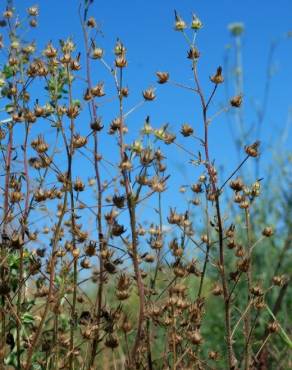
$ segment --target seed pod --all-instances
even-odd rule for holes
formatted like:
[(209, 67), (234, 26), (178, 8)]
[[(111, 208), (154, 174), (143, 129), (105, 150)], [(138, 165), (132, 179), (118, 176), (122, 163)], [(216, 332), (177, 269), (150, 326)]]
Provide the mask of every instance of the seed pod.
[(259, 150), (258, 150), (260, 143), (261, 142), (257, 141), (256, 142), (250, 145), (245, 147), (245, 152), (251, 157), (258, 157), (259, 155)]
[(274, 276), (272, 279), (273, 284), (277, 286), (283, 286), (285, 282), (285, 277), (283, 276)]
[(92, 51), (91, 57), (94, 59), (100, 59), (102, 58), (104, 53), (103, 49), (98, 47), (94, 47)]
[(193, 13), (192, 18), (191, 29), (194, 29), (196, 31), (200, 30), (203, 26), (203, 25), (200, 19), (194, 14)]
[(72, 256), (75, 258), (73, 259), (77, 259), (78, 258), (80, 254), (80, 250), (77, 248), (76, 248), (72, 250)]
[(274, 232), (272, 228), (273, 227), (268, 226), (264, 228), (262, 232), (262, 235), (268, 237), (272, 236)]
[(264, 295), (264, 293), (261, 287), (257, 285), (252, 287), (251, 287), (250, 291), (252, 295), (259, 297)]
[(85, 254), (90, 257), (95, 255), (96, 251), (96, 243), (95, 243), (91, 241), (90, 241), (88, 245), (85, 248)]
[(242, 96), (240, 95), (236, 95), (238, 96), (234, 96), (230, 101), (230, 105), (233, 107), (239, 108), (241, 106), (242, 102)]
[(22, 193), (18, 191), (12, 191), (14, 192), (10, 193), (10, 199), (11, 203), (17, 203), (21, 201), (23, 197)]
[(155, 93), (153, 88), (149, 88), (145, 90), (142, 93), (143, 96), (146, 101), (152, 101), (156, 98)]
[(268, 324), (268, 330), (270, 334), (275, 333), (279, 331), (279, 324), (275, 321)]
[(203, 339), (202, 338), (201, 334), (200, 334), (199, 330), (196, 329), (195, 331), (188, 334), (188, 338), (191, 343), (195, 345), (199, 345), (201, 344)]
[(84, 258), (80, 263), (81, 267), (85, 269), (89, 269), (91, 267), (90, 260), (88, 258)]
[(116, 67), (121, 68), (121, 69), (127, 66), (127, 61), (124, 55), (120, 55), (116, 57), (115, 62)]
[(79, 115), (80, 111), (79, 106), (77, 104), (73, 104), (71, 105), (67, 108), (67, 109), (66, 113), (69, 118), (73, 119), (77, 117)]
[(130, 294), (128, 290), (117, 290), (116, 293), (116, 297), (120, 300), (127, 300), (125, 299), (129, 298)]
[(222, 68), (220, 65), (217, 69), (216, 73), (212, 76), (211, 75), (210, 79), (213, 83), (217, 85), (223, 83), (224, 81), (224, 79), (222, 73)]
[(223, 289), (221, 285), (219, 284), (215, 284), (215, 285), (212, 290), (212, 294), (216, 296), (219, 296), (223, 294)]
[(121, 209), (122, 208), (124, 207), (125, 201), (125, 197), (123, 195), (121, 196), (115, 194), (112, 199), (113, 203), (116, 207)]
[(199, 58), (200, 56), (200, 51), (195, 47), (190, 47), (192, 48), (188, 51), (187, 56), (188, 59), (195, 60)]
[(121, 328), (122, 329), (124, 333), (129, 333), (132, 329), (132, 325), (128, 318), (126, 317), (128, 316), (125, 316), (122, 323)]
[(75, 191), (80, 192), (84, 191), (85, 187), (85, 185), (82, 181), (81, 179), (77, 178), (73, 185), (73, 187)]
[(7, 282), (5, 281), (1, 281), (0, 284), (0, 295), (3, 296), (8, 295), (10, 291), (10, 288)]
[(187, 124), (183, 124), (181, 127), (181, 132), (180, 130), (181, 134), (185, 137), (188, 137), (192, 135), (194, 131), (192, 127), (189, 124), (185, 123)]
[(105, 346), (112, 349), (117, 348), (119, 346), (119, 342), (117, 336), (113, 334), (109, 334), (111, 335), (108, 335), (105, 341)]
[(101, 82), (99, 83), (95, 86), (91, 88), (91, 94), (95, 97), (101, 97), (105, 96), (104, 88), (104, 84), (105, 83)]
[(73, 141), (73, 147), (76, 148), (80, 148), (86, 145), (87, 143), (87, 138), (84, 136), (82, 136), (78, 134), (76, 134), (75, 136), (74, 134)]
[(87, 26), (91, 28), (95, 28), (97, 26), (95, 18), (91, 16), (87, 21)]
[(237, 192), (243, 190), (244, 186), (244, 184), (241, 178), (238, 177), (234, 180), (230, 181), (229, 185), (231, 189)]
[(157, 72), (156, 74), (158, 78), (158, 81), (156, 81), (160, 84), (162, 84), (166, 83), (169, 79), (169, 73), (165, 72)]
[(210, 360), (215, 360), (215, 361), (219, 359), (220, 357), (219, 353), (214, 351), (209, 351), (208, 356)]
[(175, 11), (175, 22), (174, 29), (177, 31), (182, 31), (187, 28), (187, 27), (186, 23), (176, 11), (175, 9), (174, 13)]

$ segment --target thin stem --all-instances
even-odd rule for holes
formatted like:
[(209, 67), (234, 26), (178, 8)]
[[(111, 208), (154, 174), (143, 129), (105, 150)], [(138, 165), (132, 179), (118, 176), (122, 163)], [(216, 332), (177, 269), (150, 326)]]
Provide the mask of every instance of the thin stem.
[[(245, 210), (245, 218), (247, 237), (247, 258), (249, 262), (249, 265), (247, 273), (247, 279), (248, 295), (247, 299), (248, 307), (249, 307), (252, 301), (251, 293), (250, 292), (252, 281), (252, 277), (251, 254), (251, 237), (250, 232), (251, 234), (250, 225), (250, 213), (248, 208), (246, 209)], [(248, 310), (245, 316), (245, 329), (244, 327), (245, 335), (245, 356), (244, 354), (245, 362), (245, 370), (248, 370), (250, 367), (251, 361), (249, 336), (251, 324), (251, 319), (250, 310)]]

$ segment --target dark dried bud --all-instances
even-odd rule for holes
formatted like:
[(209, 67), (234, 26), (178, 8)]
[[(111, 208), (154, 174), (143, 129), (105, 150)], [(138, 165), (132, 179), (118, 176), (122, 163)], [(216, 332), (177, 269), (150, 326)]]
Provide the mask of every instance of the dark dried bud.
[(78, 105), (77, 104), (74, 104), (70, 105), (67, 109), (66, 113), (68, 117), (73, 119), (77, 117), (79, 115), (80, 111), (80, 109)]
[(91, 123), (91, 125), (90, 125), (92, 130), (95, 131), (101, 131), (103, 128), (104, 127), (101, 122), (101, 117), (97, 117), (96, 120)]
[(240, 95), (236, 95), (238, 96), (234, 96), (230, 101), (231, 106), (234, 107), (239, 108), (241, 106), (242, 102), (242, 96)]
[(121, 68), (123, 68), (127, 66), (127, 61), (124, 55), (120, 55), (116, 57), (115, 62), (116, 67)]
[(9, 19), (13, 17), (13, 10), (11, 9), (7, 9), (7, 10), (3, 12), (3, 17)]
[(273, 284), (277, 286), (283, 286), (285, 283), (285, 277), (283, 276), (274, 276), (272, 279)]
[(122, 329), (124, 333), (126, 333), (130, 332), (132, 328), (132, 324), (131, 323), (127, 317), (128, 316), (125, 316), (122, 323), (121, 328)]
[(254, 301), (254, 305), (255, 309), (260, 310), (264, 308), (265, 308), (265, 302), (262, 296), (257, 298)]
[(197, 345), (201, 344), (203, 339), (202, 338), (201, 334), (200, 334), (199, 330), (196, 329), (194, 332), (189, 333), (188, 338), (191, 343), (195, 345)]
[(97, 85), (91, 88), (91, 94), (96, 97), (101, 97), (105, 96), (104, 88), (104, 84), (103, 82), (99, 82)]
[(252, 295), (259, 297), (264, 295), (264, 293), (261, 287), (257, 285), (252, 287), (251, 287), (250, 291)]
[(212, 294), (216, 296), (219, 296), (223, 294), (223, 289), (221, 285), (219, 284), (215, 284), (215, 285), (212, 290)]
[(83, 96), (83, 99), (86, 101), (90, 101), (92, 99), (92, 95), (90, 89), (87, 88)]
[(275, 333), (279, 331), (279, 324), (275, 321), (268, 324), (268, 330), (270, 334)]
[(85, 187), (85, 185), (82, 181), (81, 179), (77, 178), (73, 185), (73, 187), (75, 191), (80, 192), (84, 191)]
[(176, 11), (175, 9), (174, 13), (175, 11), (175, 23), (174, 27), (176, 31), (182, 31), (187, 28), (187, 27), (186, 23)]
[(107, 272), (111, 274), (115, 274), (117, 270), (116, 271), (116, 267), (112, 262), (108, 261), (105, 261), (104, 263), (104, 267)]
[(234, 239), (229, 239), (227, 243), (227, 247), (230, 249), (232, 249), (236, 247), (236, 243)]
[(167, 144), (171, 144), (175, 141), (176, 137), (175, 135), (168, 132), (165, 132), (163, 138), (164, 142)]
[(88, 245), (85, 248), (85, 254), (90, 257), (95, 255), (96, 251), (96, 243), (91, 241), (90, 241)]
[(263, 236), (267, 237), (271, 237), (274, 233), (273, 228), (269, 226), (267, 226), (263, 229), (262, 234)]
[(124, 226), (119, 224), (115, 221), (112, 227), (112, 228), (111, 232), (113, 236), (120, 236), (127, 230), (125, 230)]
[(79, 324), (82, 325), (87, 325), (92, 321), (91, 314), (89, 311), (84, 311), (82, 312), (81, 313), (79, 319)]
[(80, 264), (82, 268), (87, 269), (89, 269), (91, 266), (90, 262), (88, 258), (84, 258), (81, 262)]
[(250, 260), (247, 258), (246, 258), (242, 260), (237, 263), (237, 265), (238, 269), (242, 272), (247, 272), (249, 269), (250, 264)]
[(162, 84), (166, 83), (169, 79), (169, 73), (165, 72), (157, 72), (156, 74), (158, 78), (158, 81), (156, 81), (160, 84)]
[(106, 338), (105, 345), (105, 346), (112, 349), (117, 348), (119, 344), (118, 339), (115, 335), (111, 334)]
[(231, 189), (237, 192), (243, 190), (244, 186), (244, 184), (241, 178), (240, 179), (239, 177), (234, 180), (230, 181), (230, 184), (229, 185)]
[(201, 193), (203, 191), (202, 188), (202, 184), (200, 183), (196, 183), (191, 186), (191, 190), (196, 193)]
[(153, 88), (149, 88), (149, 89), (144, 90), (142, 93), (143, 96), (146, 101), (152, 101), (154, 100), (156, 96), (155, 95), (154, 89)]
[(0, 284), (0, 295), (3, 296), (8, 295), (10, 291), (10, 288), (7, 282), (3, 281)]
[(126, 98), (127, 96), (128, 98), (129, 93), (129, 89), (126, 87), (122, 87), (124, 88), (121, 88), (120, 92), (122, 96)]
[(208, 356), (210, 360), (214, 360), (215, 361), (219, 359), (220, 357), (219, 353), (214, 351), (210, 351), (208, 354)]
[(260, 143), (261, 142), (257, 141), (256, 142), (250, 145), (245, 147), (245, 152), (251, 157), (257, 157), (259, 154), (258, 148), (259, 148)]
[(214, 75), (210, 77), (210, 79), (213, 83), (217, 85), (218, 84), (220, 84), (224, 82), (224, 79), (222, 73), (222, 68), (220, 65), (217, 69), (216, 74), (214, 74)]
[(196, 47), (192, 47), (188, 52), (187, 54), (187, 58), (193, 60), (198, 59), (200, 57), (200, 53), (198, 49)]
[(76, 134), (75, 136), (74, 134), (73, 141), (73, 147), (76, 148), (80, 148), (86, 145), (87, 143), (87, 137), (79, 135), (80, 134)]
[(246, 200), (242, 201), (239, 205), (239, 206), (241, 209), (245, 209), (249, 208), (249, 204), (250, 205), (248, 201)]
[(20, 234), (15, 231), (12, 234), (11, 239), (10, 237), (11, 246), (12, 248), (17, 249), (21, 248), (23, 246), (24, 242), (21, 234)]
[(95, 20), (94, 17), (90, 17), (87, 22), (87, 26), (91, 28), (95, 28), (97, 25)]
[(124, 206), (125, 201), (125, 197), (124, 196), (120, 196), (115, 194), (113, 197), (112, 202), (113, 200), (114, 205), (118, 208), (123, 208)]
[(188, 124), (183, 124), (181, 127), (181, 132), (180, 130), (181, 134), (185, 137), (188, 137), (192, 135), (194, 131), (192, 127)]

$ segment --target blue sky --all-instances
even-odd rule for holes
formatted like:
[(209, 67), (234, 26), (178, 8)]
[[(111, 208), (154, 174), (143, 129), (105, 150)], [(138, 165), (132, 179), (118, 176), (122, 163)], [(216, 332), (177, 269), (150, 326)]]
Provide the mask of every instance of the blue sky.
[[(192, 73), (186, 55), (188, 48), (181, 34), (174, 31), (174, 8), (189, 23), (193, 12), (199, 16), (204, 25), (197, 38), (197, 44), (201, 54), (199, 65), (199, 73), (204, 92), (208, 95), (212, 88), (209, 78), (219, 65), (224, 65), (224, 59), (229, 45), (230, 66), (234, 60), (233, 40), (228, 30), (228, 25), (233, 22), (243, 22), (245, 29), (242, 42), (242, 54), (244, 73), (244, 121), (247, 127), (252, 127), (256, 120), (254, 105), (262, 102), (266, 77), (268, 56), (271, 43), (276, 40), (277, 44), (272, 63), (273, 74), (267, 108), (262, 133), (263, 150), (262, 173), (266, 164), (271, 161), (271, 143), (275, 148), (277, 138), (286, 127), (288, 114), (292, 104), (291, 88), (292, 84), (292, 38), (287, 38), (287, 33), (292, 30), (292, 4), (290, 0), (269, 1), (221, 1), (207, 0), (189, 1), (158, 0), (138, 1), (99, 1), (95, 0), (90, 11), (100, 25), (103, 34), (97, 38), (96, 43), (105, 49), (105, 59), (111, 64), (113, 60), (113, 47), (118, 36), (127, 47), (128, 65), (125, 75), (130, 91), (130, 96), (126, 111), (141, 100), (141, 91), (150, 86), (156, 86), (155, 72), (159, 70), (169, 71), (172, 80), (191, 85)], [(199, 135), (202, 131), (202, 125), (199, 100), (190, 93), (171, 86), (166, 85), (158, 87), (156, 100), (152, 103), (147, 103), (129, 117), (128, 125), (132, 133), (129, 142), (137, 136), (145, 118), (149, 113), (153, 125), (157, 127), (168, 122), (170, 129), (177, 133), (181, 124), (187, 122), (193, 125)], [(57, 45), (59, 39), (71, 36), (82, 50), (82, 39), (78, 13), (79, 0), (39, 0), (40, 9), (39, 27), (30, 31), (28, 38), (36, 40), (40, 51), (50, 39)], [(210, 127), (211, 156), (216, 158), (217, 166), (224, 165), (226, 175), (238, 164), (230, 132), (230, 124), (234, 132), (238, 132), (237, 123), (233, 116), (221, 115)], [(195, 175), (182, 167), (190, 158), (176, 149), (169, 152), (170, 169), (178, 176), (171, 179), (172, 185), (177, 186), (185, 181), (195, 182), (199, 172)], [(226, 96), (225, 86), (220, 86), (211, 108), (211, 113), (215, 113), (232, 95), (234, 91), (229, 71), (222, 70), (229, 85), (230, 96)], [(95, 63), (92, 71), (95, 81), (106, 81), (106, 91), (114, 90), (108, 74), (100, 64)], [(118, 111), (117, 103), (113, 102), (101, 108), (100, 113), (107, 124), (114, 118)], [(35, 2), (15, 0), (15, 4), (20, 14), (24, 14), (25, 9)], [(106, 157), (112, 157), (109, 141), (105, 140), (101, 145)], [(202, 149), (193, 143), (188, 145), (195, 152)], [(252, 132), (247, 144), (258, 138)], [(76, 89), (76, 96), (80, 97), (83, 92)], [(284, 146), (291, 149), (289, 139)]]
[[(176, 8), (186, 21), (190, 20), (192, 12), (196, 13), (205, 24), (197, 39), (201, 57), (199, 69), (203, 86), (206, 91), (211, 88), (208, 78), (219, 65), (223, 64), (226, 46), (232, 42), (227, 26), (232, 22), (242, 21), (245, 26), (243, 41), (244, 88), (246, 120), (250, 125), (255, 119), (251, 101), (260, 103), (263, 97), (269, 48), (273, 40), (281, 40), (278, 44), (273, 61), (274, 76), (271, 82), (271, 91), (266, 118), (263, 141), (267, 141), (285, 126), (289, 107), (291, 103), (292, 69), (291, 65), (292, 39), (287, 39), (286, 34), (292, 30), (291, 16), (292, 12), (292, 5), (290, 0), (270, 1), (245, 1), (235, 2), (230, 0), (220, 1), (207, 0), (189, 1), (118, 1), (94, 1), (90, 12), (100, 24), (103, 34), (96, 42), (106, 49), (105, 59), (111, 62), (113, 46), (117, 37), (124, 42), (128, 50), (129, 66), (126, 77), (131, 91), (140, 93), (142, 89), (155, 84), (155, 72), (160, 69), (169, 71), (173, 80), (180, 82), (191, 83), (191, 73), (188, 62), (185, 58), (187, 47), (181, 34), (173, 31), (173, 12)], [(48, 39), (57, 40), (68, 35), (81, 44), (81, 36), (78, 15), (78, 1), (70, 0), (42, 0), (38, 2), (40, 6), (40, 26), (31, 32), (31, 36), (37, 38), (40, 47), (44, 46)], [(172, 87), (166, 87), (158, 91), (158, 100), (151, 106), (143, 107), (136, 115), (137, 120), (149, 113), (159, 122), (168, 122), (177, 129), (180, 122), (193, 120), (193, 124), (199, 124), (193, 97)], [(213, 130), (216, 138), (220, 137), (229, 139), (229, 130), (225, 117), (220, 117)], [(222, 104), (225, 98), (223, 86), (213, 104), (216, 112), (216, 104)], [(31, 5), (31, 1), (15, 1), (16, 6), (21, 10)], [(98, 66), (96, 73), (99, 79), (103, 79), (104, 71)]]

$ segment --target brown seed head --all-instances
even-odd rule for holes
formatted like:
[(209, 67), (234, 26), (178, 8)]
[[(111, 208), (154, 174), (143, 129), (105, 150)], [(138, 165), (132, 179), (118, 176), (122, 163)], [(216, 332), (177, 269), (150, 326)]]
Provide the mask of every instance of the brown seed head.
[(283, 276), (274, 276), (272, 279), (273, 284), (277, 286), (283, 286), (285, 283), (285, 276), (281, 275)]
[(102, 48), (98, 47), (94, 47), (92, 51), (91, 57), (94, 59), (101, 59), (103, 56), (104, 52)]
[(30, 7), (29, 7), (27, 11), (30, 16), (34, 16), (35, 17), (39, 15), (39, 10), (37, 6), (32, 6)]
[(256, 142), (250, 145), (245, 147), (245, 152), (251, 157), (258, 157), (259, 155), (259, 149), (258, 151), (260, 143), (261, 142), (257, 141)]
[(153, 88), (149, 88), (149, 89), (144, 90), (142, 93), (143, 96), (146, 101), (151, 101), (155, 99), (156, 98), (155, 93)]
[(213, 83), (217, 85), (218, 84), (220, 84), (224, 82), (224, 79), (222, 73), (222, 68), (220, 65), (217, 69), (216, 73), (212, 76), (211, 75), (210, 79)]
[(175, 12), (175, 20), (174, 29), (177, 31), (182, 31), (186, 29), (187, 27), (186, 23), (176, 11)]
[(123, 55), (118, 55), (115, 60), (115, 63), (116, 67), (121, 68), (123, 68), (127, 66), (127, 61), (126, 57), (122, 54)]
[(181, 131), (180, 129), (181, 134), (185, 137), (187, 137), (191, 136), (194, 132), (193, 128), (188, 124), (186, 123), (181, 126)]
[(94, 17), (90, 17), (87, 22), (87, 26), (91, 28), (95, 28), (97, 25), (95, 20)]
[(271, 237), (274, 233), (273, 228), (271, 226), (267, 226), (263, 229), (262, 234), (263, 236), (267, 237)]
[(242, 102), (242, 96), (240, 95), (236, 95), (238, 96), (234, 96), (230, 101), (231, 106), (234, 107), (239, 108), (241, 106)]
[(162, 84), (166, 83), (169, 79), (169, 73), (167, 72), (157, 72), (156, 74), (158, 78), (158, 81), (156, 81), (160, 84)]
[(275, 321), (272, 322), (268, 324), (268, 328), (267, 328), (270, 334), (275, 333), (279, 331), (279, 324)]
[(196, 47), (192, 47), (191, 50), (190, 48), (187, 54), (187, 58), (193, 60), (195, 60), (199, 58), (200, 56), (200, 52)]
[(238, 177), (234, 180), (230, 181), (230, 184), (229, 185), (231, 189), (237, 192), (243, 190), (244, 186), (244, 184), (241, 178)]
[(219, 353), (214, 351), (210, 351), (208, 354), (208, 356), (210, 360), (214, 360), (215, 361), (219, 359), (220, 357)]

